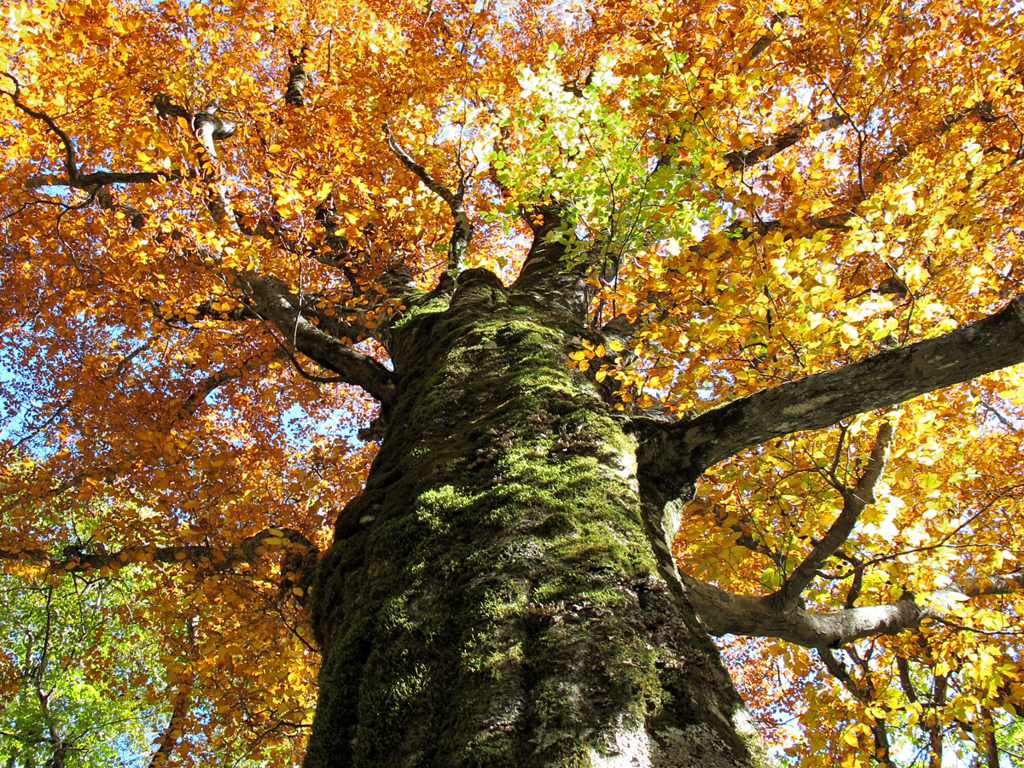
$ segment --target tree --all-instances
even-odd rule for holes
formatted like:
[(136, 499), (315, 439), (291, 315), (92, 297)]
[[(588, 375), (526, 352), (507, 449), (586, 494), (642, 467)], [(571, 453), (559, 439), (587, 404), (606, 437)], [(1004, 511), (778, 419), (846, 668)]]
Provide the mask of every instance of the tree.
[[(767, 10), (712, 2), (572, 4), (252, 0), (145, 4), (42, 0), (12, 6), (2, 42), (4, 404), (9, 473), (0, 554), (19, 567), (113, 579), (125, 565), (151, 563), (154, 643), (167, 649), (165, 682), (200, 696), (154, 754), (186, 763), (226, 754), (260, 760), (309, 736), (304, 766), (765, 765), (769, 758), (709, 635), (768, 637), (775, 644), (734, 649), (753, 702), (770, 719), (772, 690), (806, 719), (805, 763), (900, 764), (914, 742), (934, 767), (950, 744), (999, 765), (998, 727), (1021, 701), (1016, 594), (1020, 587), (1020, 374), (1024, 353), (1021, 241), (1022, 17), (1011, 3), (783, 3)], [(89, 521), (73, 544), (31, 512), (45, 502)]]
[(3, 701), (0, 705), (0, 759), (5, 766), (92, 766), (132, 765), (131, 758), (148, 747), (146, 730), (157, 718), (144, 687), (124, 687), (124, 679), (149, 679), (152, 665), (143, 633), (135, 626), (119, 620), (129, 613), (119, 593), (103, 580), (77, 591), (68, 578), (41, 586), (6, 575), (2, 577), (2, 611), (0, 617), (6, 651)]

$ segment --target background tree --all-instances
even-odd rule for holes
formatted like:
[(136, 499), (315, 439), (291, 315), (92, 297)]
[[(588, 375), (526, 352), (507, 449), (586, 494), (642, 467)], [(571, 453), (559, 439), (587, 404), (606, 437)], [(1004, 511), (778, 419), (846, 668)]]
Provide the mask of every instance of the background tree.
[[(153, 660), (148, 658), (145, 636), (140, 627), (121, 622), (118, 614), (128, 614), (127, 605), (101, 583), (70, 588), (70, 578), (43, 585), (4, 575), (2, 597), (2, 626), (4, 634), (4, 696), (0, 711), (0, 758), (6, 766), (111, 766), (134, 764), (138, 754), (147, 752), (149, 731), (157, 726), (157, 711), (147, 699), (146, 685), (153, 679)], [(126, 686), (125, 680), (140, 681), (141, 685)]]
[[(183, 702), (153, 751), (159, 761), (290, 760), (310, 730), (314, 675), (320, 671), (306, 765), (752, 765), (762, 750), (707, 634), (771, 638), (732, 649), (741, 681), (769, 725), (783, 701), (808, 727), (791, 749), (809, 764), (940, 763), (954, 747), (993, 767), (1014, 736), (996, 734), (1021, 700), (1016, 597), (1020, 587), (1020, 363), (1024, 358), (1021, 238), (1021, 14), (1010, 3), (788, 4), (757, 10), (720, 3), (604, 4), (285, 2), (113, 4), (75, 1), (12, 4), (0, 47), (3, 90), (2, 268), (7, 467), (0, 551), (11, 568), (112, 579), (128, 564), (153, 564), (132, 586), (148, 607), (163, 680)], [(88, 522), (73, 542), (40, 506)]]

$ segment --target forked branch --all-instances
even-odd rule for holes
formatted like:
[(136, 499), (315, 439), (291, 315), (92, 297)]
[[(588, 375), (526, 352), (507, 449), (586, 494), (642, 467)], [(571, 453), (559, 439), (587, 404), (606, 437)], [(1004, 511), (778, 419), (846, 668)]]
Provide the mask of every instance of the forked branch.
[(681, 573), (690, 601), (711, 634), (719, 636), (727, 634), (778, 638), (807, 648), (836, 647), (858, 640), (882, 634), (894, 635), (906, 630), (919, 628), (926, 619), (943, 621), (953, 606), (976, 597), (1006, 595), (1024, 590), (1024, 572), (987, 576), (918, 595), (907, 593), (897, 600), (886, 604), (853, 607), (837, 611), (817, 613), (798, 606), (784, 610), (779, 608), (772, 596), (764, 597), (736, 595)]
[(84, 174), (80, 170), (73, 141), (52, 116), (28, 106), (22, 99), (20, 82), (8, 72), (0, 72), (14, 84), (14, 92), (0, 91), (10, 97), (16, 108), (33, 119), (43, 122), (59, 140), (64, 153), (64, 175), (54, 174), (44, 174), (31, 177), (25, 182), (25, 189), (32, 190), (47, 186), (79, 189), (92, 195), (85, 204), (96, 200), (103, 209), (118, 211), (124, 214), (135, 229), (144, 227), (144, 214), (132, 205), (118, 202), (105, 187), (109, 185), (147, 183), (181, 177), (179, 173), (170, 171), (125, 173), (102, 171)]
[(811, 582), (827, 559), (837, 552), (852, 532), (863, 510), (874, 501), (874, 489), (883, 472), (886, 453), (892, 439), (893, 431), (891, 424), (885, 421), (880, 427), (874, 442), (866, 467), (854, 487), (850, 488), (840, 484), (834, 476), (830, 479), (843, 498), (843, 509), (824, 536), (814, 547), (802, 563), (796, 568), (778, 591), (770, 598), (776, 601), (780, 610), (788, 610), (796, 607), (804, 590)]
[(75, 153), (74, 145), (67, 133), (63, 131), (54, 119), (46, 113), (36, 110), (26, 105), (21, 99), (21, 89), (20, 82), (11, 74), (3, 71), (1, 74), (13, 83), (14, 92), (1, 91), (11, 98), (16, 107), (24, 113), (37, 120), (44, 122), (52, 133), (60, 139), (65, 158), (64, 163), (69, 182), (73, 183), (77, 182), (79, 174)]
[[(1000, 118), (994, 114), (992, 102), (980, 101), (955, 113), (948, 115), (940, 122), (922, 131), (920, 136), (912, 141), (902, 142), (878, 157), (871, 169), (858, 167), (855, 181), (837, 199), (845, 201), (840, 208), (825, 216), (812, 216), (791, 226), (799, 236), (809, 236), (818, 231), (849, 228), (850, 221), (857, 217), (861, 206), (885, 180), (888, 173), (922, 146), (928, 137), (944, 135), (960, 123), (971, 119), (990, 124)], [(739, 152), (728, 153), (724, 158), (731, 170), (740, 171), (766, 161), (783, 150), (797, 143), (814, 125), (821, 130), (831, 130), (850, 123), (849, 115), (837, 113), (829, 117), (796, 123), (786, 128), (763, 145)], [(744, 236), (755, 232), (762, 235), (782, 227), (791, 227), (790, 223), (777, 220), (764, 220), (755, 222), (734, 222), (725, 229), (730, 232), (740, 231)], [(710, 243), (706, 242), (694, 247), (698, 252), (707, 248)], [(717, 232), (705, 240), (720, 236)]]
[(464, 207), (464, 198), (466, 190), (466, 174), (460, 177), (456, 190), (453, 192), (432, 177), (422, 165), (416, 162), (409, 152), (396, 140), (387, 123), (384, 128), (388, 146), (407, 169), (416, 175), (425, 186), (441, 198), (449, 206), (454, 222), (449, 245), (447, 271), (455, 274), (461, 269), (473, 232), (473, 228)]

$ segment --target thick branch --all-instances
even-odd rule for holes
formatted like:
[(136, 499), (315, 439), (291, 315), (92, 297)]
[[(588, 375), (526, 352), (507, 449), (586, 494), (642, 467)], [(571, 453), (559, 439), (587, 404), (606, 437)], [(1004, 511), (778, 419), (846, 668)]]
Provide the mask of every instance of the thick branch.
[(140, 210), (129, 203), (117, 201), (109, 191), (100, 187), (96, 192), (96, 198), (100, 205), (105, 210), (110, 210), (123, 213), (131, 225), (135, 229), (142, 229), (145, 224), (145, 214)]
[(303, 310), (301, 302), (284, 281), (273, 277), (260, 277), (242, 275), (235, 278), (245, 290), (256, 312), (275, 327), (281, 333), (289, 347), (297, 350), (325, 368), (334, 372), (344, 381), (362, 388), (386, 406), (392, 401), (395, 391), (392, 373), (374, 359), (357, 351), (312, 322)]
[(303, 91), (308, 82), (308, 76), (305, 69), (306, 47), (304, 46), (296, 53), (290, 54), (291, 62), (288, 72), (289, 77), (284, 99), (287, 104), (294, 107), (302, 107), (304, 103)]
[(388, 146), (405, 167), (417, 176), (425, 186), (440, 197), (450, 207), (454, 224), (449, 246), (448, 271), (454, 273), (460, 270), (473, 232), (473, 228), (464, 209), (465, 175), (460, 180), (457, 189), (454, 193), (433, 178), (422, 165), (416, 162), (406, 149), (396, 140), (386, 123), (384, 127)]
[(727, 153), (724, 157), (730, 169), (736, 171), (756, 165), (767, 160), (786, 149), (796, 144), (812, 126), (820, 130), (830, 130), (840, 126), (849, 121), (849, 117), (845, 115), (835, 114), (828, 117), (801, 121), (787, 127), (764, 144), (746, 150)]
[(209, 564), (215, 567), (226, 568), (241, 563), (251, 563), (263, 555), (267, 547), (276, 541), (289, 550), (296, 549), (303, 555), (318, 552), (317, 548), (298, 532), (290, 529), (271, 528), (247, 538), (236, 546), (188, 545), (159, 547), (151, 545), (130, 546), (113, 553), (84, 551), (69, 547), (61, 557), (57, 557), (42, 549), (0, 550), (0, 560), (35, 562), (45, 566), (50, 573), (93, 573), (105, 568), (114, 571), (130, 563), (148, 562)]
[(638, 451), (640, 480), (651, 501), (661, 503), (682, 496), (705, 469), (750, 447), (794, 432), (824, 428), (851, 416), (897, 404), (925, 393), (969, 380), (1024, 361), (1024, 296), (1017, 296), (1001, 312), (938, 337), (888, 351), (844, 367), (777, 386), (734, 401), (689, 420), (674, 424), (646, 421), (637, 424), (642, 440)]
[(1009, 594), (1024, 589), (1024, 571), (976, 579), (964, 585), (957, 585), (916, 596), (908, 594), (893, 603), (871, 606), (861, 606), (828, 613), (814, 613), (799, 607), (787, 610), (778, 609), (773, 598), (735, 595), (682, 574), (690, 601), (712, 635), (732, 634), (763, 637), (776, 637), (807, 648), (836, 647), (856, 640), (881, 634), (894, 635), (906, 630), (918, 628), (925, 619), (943, 619), (951, 606), (974, 597)]
[(919, 699), (911, 677), (910, 672), (909, 662), (907, 658), (902, 656), (897, 656), (896, 661), (900, 682), (907, 699), (912, 703), (916, 703)]
[(887, 422), (880, 425), (867, 465), (854, 488), (839, 487), (843, 500), (843, 509), (825, 535), (814, 547), (808, 556), (793, 572), (780, 589), (773, 597), (782, 611), (796, 607), (802, 593), (815, 577), (824, 562), (840, 548), (849, 536), (866, 506), (874, 502), (874, 488), (884, 469), (885, 456), (893, 434), (892, 426)]
[(43, 690), (40, 680), (37, 677), (35, 691), (49, 736), (45, 740), (50, 744), (53, 754), (51, 760), (47, 763), (54, 768), (66, 768), (67, 764), (65, 759), (70, 748), (70, 744), (66, 743), (61, 733), (50, 706), (50, 695)]
[[(379, 338), (381, 325), (375, 314), (384, 299), (377, 294), (372, 294), (366, 305), (357, 309), (328, 300), (321, 294), (302, 291), (297, 295), (293, 294), (283, 281), (269, 278), (286, 297), (291, 306), (299, 308), (322, 331), (346, 344), (358, 342), (370, 337)], [(196, 305), (164, 311), (158, 303), (152, 302), (154, 314), (166, 322), (175, 322), (189, 325), (206, 320), (218, 322), (239, 322), (268, 321), (261, 314), (251, 296), (233, 296), (241, 303), (223, 307), (224, 297), (218, 297)], [(204, 263), (221, 263), (220, 257), (202, 248), (189, 255)], [(250, 273), (244, 276), (232, 275), (232, 279), (238, 287), (246, 287), (265, 279)], [(370, 321), (378, 324), (374, 328)], [(291, 352), (292, 346), (288, 345), (287, 349)], [(281, 359), (280, 355), (271, 359)], [(283, 354), (285, 360), (289, 354)]]
[(851, 641), (879, 634), (896, 634), (906, 629), (918, 627), (924, 614), (912, 599), (903, 599), (887, 605), (853, 608), (829, 613), (817, 614), (798, 607), (788, 611), (779, 611), (768, 598), (736, 595), (683, 575), (690, 601), (712, 635), (734, 634), (747, 636), (779, 638), (803, 647), (835, 647)]

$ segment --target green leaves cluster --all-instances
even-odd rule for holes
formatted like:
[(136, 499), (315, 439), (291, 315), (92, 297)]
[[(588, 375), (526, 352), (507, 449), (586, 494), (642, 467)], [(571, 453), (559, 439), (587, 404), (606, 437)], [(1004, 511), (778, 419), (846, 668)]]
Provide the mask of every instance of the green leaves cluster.
[[(545, 65), (536, 71), (524, 67), (519, 77), (524, 105), (502, 111), (502, 128), (523, 142), (520, 146), (497, 149), (489, 159), (501, 186), (514, 194), (513, 208), (537, 205), (556, 200), (565, 204), (572, 216), (559, 236), (598, 243), (605, 259), (619, 263), (629, 254), (644, 252), (671, 239), (692, 241), (691, 227), (709, 210), (697, 181), (698, 155), (691, 155), (687, 165), (678, 164), (672, 145), (689, 128), (683, 120), (669, 129), (667, 142), (663, 109), (666, 84), (679, 81), (683, 57), (669, 57), (663, 71), (625, 77), (617, 73), (617, 61), (602, 55), (581, 83), (566, 74), (562, 61), (565, 52), (552, 42)], [(651, 111), (649, 105), (659, 103), (659, 112)]]
[(161, 714), (155, 703), (147, 700), (145, 686), (131, 684), (139, 676), (150, 677), (155, 667), (145, 635), (130, 624), (131, 590), (118, 582), (104, 580), (89, 583), (67, 576), (30, 580), (0, 572), (0, 764), (13, 768), (30, 768), (34, 766), (65, 766), (69, 768), (116, 768), (148, 764), (151, 740)]

